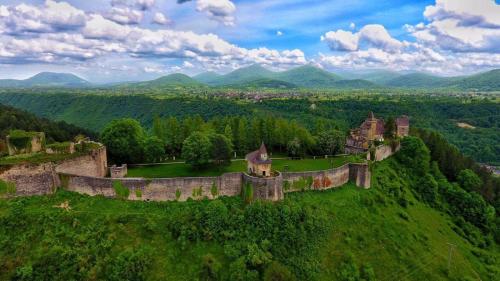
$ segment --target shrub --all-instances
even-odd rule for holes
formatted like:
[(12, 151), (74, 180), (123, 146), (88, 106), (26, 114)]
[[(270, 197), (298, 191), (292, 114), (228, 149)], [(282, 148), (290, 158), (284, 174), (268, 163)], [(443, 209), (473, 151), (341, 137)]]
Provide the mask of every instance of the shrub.
[(130, 191), (129, 190), (126, 186), (124, 186), (122, 182), (118, 180), (114, 180), (112, 184), (113, 184), (113, 188), (115, 192), (117, 198), (122, 199), (127, 199), (129, 196)]
[(135, 194), (137, 198), (141, 198), (142, 196), (142, 190), (137, 188), (135, 190)]
[(177, 188), (175, 194), (176, 200), (178, 201), (180, 199), (182, 192), (179, 188)]
[(288, 270), (288, 268), (279, 263), (275, 261), (269, 264), (264, 273), (264, 277), (263, 280), (266, 281), (292, 281), (296, 280), (295, 276)]
[(214, 183), (216, 182), (214, 182), (211, 187), (211, 194), (213, 198), (216, 198), (217, 197), (219, 192), (218, 193), (218, 188), (216, 184)]
[(199, 280), (207, 280), (205, 281), (214, 280), (219, 280), (219, 272), (222, 267), (221, 265), (212, 254), (209, 253), (202, 257), (202, 267)]
[(148, 275), (147, 272), (151, 264), (151, 250), (144, 248), (137, 250), (126, 250), (120, 253), (116, 259), (112, 260), (112, 263), (109, 265), (108, 274), (106, 274), (106, 279), (109, 280), (137, 280), (135, 281), (147, 280)]
[(6, 181), (4, 181), (0, 179), (0, 194), (15, 194), (16, 192), (16, 187), (15, 183), (10, 182)]
[(248, 204), (252, 202), (253, 200), (253, 188), (251, 184), (246, 182), (242, 190), (242, 196), (245, 203)]

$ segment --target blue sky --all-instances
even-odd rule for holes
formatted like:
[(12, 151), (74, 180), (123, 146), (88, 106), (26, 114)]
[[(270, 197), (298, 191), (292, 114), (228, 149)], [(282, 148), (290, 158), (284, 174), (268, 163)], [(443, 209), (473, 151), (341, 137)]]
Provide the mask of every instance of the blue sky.
[(25, 78), (41, 71), (71, 72), (96, 82), (106, 82), (149, 79), (175, 72), (194, 74), (208, 70), (224, 73), (243, 66), (258, 63), (276, 71), (307, 64), (311, 64), (333, 71), (362, 71), (374, 69), (385, 69), (399, 71), (420, 71), (444, 75), (468, 74), (500, 67), (500, 6), (493, 0), (376, 1), (360, 0), (349, 1), (301, 0), (180, 0), (30, 0), (25, 1), (3, 0), (0, 4), (0, 78)]

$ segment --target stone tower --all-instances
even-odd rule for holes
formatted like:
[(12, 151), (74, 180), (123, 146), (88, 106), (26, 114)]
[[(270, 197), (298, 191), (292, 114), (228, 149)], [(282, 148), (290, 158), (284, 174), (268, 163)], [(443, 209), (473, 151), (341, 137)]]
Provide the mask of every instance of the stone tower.
[(368, 122), (369, 126), (369, 128), (367, 138), (369, 141), (374, 140), (377, 133), (377, 120), (374, 116), (373, 112), (371, 110), (366, 121)]

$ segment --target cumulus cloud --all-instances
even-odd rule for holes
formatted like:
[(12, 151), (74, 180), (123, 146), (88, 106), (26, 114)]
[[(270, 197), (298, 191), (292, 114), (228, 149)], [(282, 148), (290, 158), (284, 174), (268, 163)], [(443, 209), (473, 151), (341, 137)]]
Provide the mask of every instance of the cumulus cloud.
[(148, 10), (152, 8), (155, 4), (155, 0), (112, 0), (111, 3), (112, 6), (119, 6), (123, 7), (124, 6), (132, 8), (136, 8), (142, 10)]
[(161, 25), (169, 25), (173, 23), (173, 21), (171, 20), (166, 16), (164, 14), (160, 12), (156, 12), (154, 15), (153, 19), (153, 23)]
[(333, 51), (341, 51), (345, 53), (330, 55), (321, 54), (317, 62), (325, 67), (338, 68), (387, 68), (399, 70), (415, 70), (446, 74), (455, 74), (500, 66), (500, 16), (500, 6), (491, 0), (436, 0), (435, 5), (427, 6), (422, 14), (429, 22), (412, 25), (404, 24), (404, 29), (415, 38), (416, 42), (401, 41), (392, 37), (382, 25), (374, 24), (364, 26), (357, 32), (346, 31), (341, 29), (325, 33), (321, 38)]
[(359, 32), (355, 33), (348, 31), (340, 30), (327, 32), (325, 35), (321, 36), (321, 40), (327, 42), (327, 43), (331, 49), (345, 51), (354, 51), (358, 50), (361, 44), (365, 44), (385, 50), (389, 50), (392, 51), (400, 49), (403, 45), (403, 43), (396, 39), (392, 38), (383, 25), (375, 24), (371, 24), (369, 25), (365, 25)]
[(279, 30), (276, 32), (277, 37), (278, 36), (282, 36), (283, 34), (283, 32)]
[[(265, 48), (253, 49), (246, 49), (230, 43), (213, 34), (200, 34), (188, 31), (179, 31), (168, 29), (152, 30), (129, 24), (139, 21), (139, 17), (131, 21), (130, 17), (118, 18), (109, 18), (108, 14), (86, 13), (62, 2), (56, 3), (70, 12), (54, 18), (45, 18), (51, 12), (53, 1), (47, 1), (45, 6), (40, 6), (21, 4), (17, 6), (1, 6), (0, 11), (1, 20), (0, 37), (0, 62), (18, 63), (41, 62), (64, 63), (81, 62), (115, 54), (126, 55), (135, 59), (162, 58), (170, 58), (187, 59), (198, 62), (206, 66), (227, 67), (252, 63), (261, 63), (267, 65), (295, 65), (307, 63), (304, 54), (299, 50), (290, 50), (278, 51)], [(72, 29), (58, 30), (57, 28), (63, 21), (72, 24)], [(15, 36), (16, 32), (29, 32), (35, 32), (29, 37)], [(124, 9), (128, 11), (126, 6), (122, 4), (114, 3), (113, 9)], [(185, 67), (189, 67), (190, 62), (186, 62)], [(24, 18), (20, 15), (30, 15)]]
[(349, 27), (351, 30), (355, 29), (356, 26), (354, 22), (351, 22), (349, 26)]
[(132, 9), (128, 7), (113, 7), (110, 12), (109, 12), (105, 14), (106, 18), (107, 18), (115, 22), (122, 24), (136, 24), (140, 23), (143, 17), (143, 13), (140, 11)]
[(78, 9), (65, 2), (56, 2), (51, 0), (47, 0), (41, 7), (22, 4), (15, 6), (0, 6), (0, 30), (13, 34), (26, 33), (49, 32), (53, 32), (78, 28), (84, 25), (86, 20), (86, 16), (84, 12)]
[[(198, 12), (202, 12), (208, 15), (212, 19), (222, 23), (227, 26), (233, 26), (235, 19), (233, 15), (236, 10), (236, 6), (229, 0), (196, 0), (196, 9)], [(177, 0), (177, 4), (181, 4), (192, 1), (190, 0)]]
[(196, 9), (198, 11), (206, 13), (209, 17), (222, 23), (229, 26), (234, 25), (234, 21), (235, 19), (233, 15), (236, 9), (235, 5), (231, 1), (227, 0), (197, 0)]
[(426, 6), (423, 16), (429, 21), (427, 24), (421, 23), (415, 26), (407, 25), (406, 29), (421, 42), (428, 44), (447, 50), (466, 52), (498, 52), (500, 48), (500, 5), (496, 4), (494, 0), (437, 0), (435, 5)]

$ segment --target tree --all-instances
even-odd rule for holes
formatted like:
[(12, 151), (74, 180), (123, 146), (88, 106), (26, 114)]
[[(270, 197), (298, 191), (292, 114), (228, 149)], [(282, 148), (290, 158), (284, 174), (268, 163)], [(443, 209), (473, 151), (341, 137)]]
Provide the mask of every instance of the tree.
[(230, 140), (234, 139), (233, 138), (233, 134), (232, 129), (230, 125), (231, 124), (227, 124), (224, 129), (224, 136)]
[(106, 146), (111, 158), (116, 162), (123, 163), (136, 163), (142, 161), (143, 143), (145, 135), (143, 128), (137, 120), (127, 118), (125, 119), (114, 120), (108, 124), (101, 134), (101, 140)]
[(317, 145), (316, 145), (318, 152), (322, 155), (333, 155), (338, 153), (343, 150), (344, 141), (344, 137), (343, 133), (337, 130), (332, 130), (319, 133), (317, 137)]
[(146, 138), (144, 142), (144, 160), (151, 163), (152, 162), (156, 162), (160, 160), (165, 154), (165, 148), (164, 144), (162, 140), (155, 136), (151, 136), (147, 138)]
[(471, 170), (469, 169), (465, 169), (461, 171), (460, 171), (457, 177), (457, 181), (460, 185), (461, 187), (470, 192), (473, 191), (478, 191), (483, 183), (479, 176)]
[(210, 156), (211, 144), (209, 138), (204, 134), (200, 132), (194, 132), (183, 142), (182, 153), (182, 157), (185, 159), (186, 163), (198, 168), (204, 165), (208, 164)]
[(263, 280), (266, 281), (291, 281), (296, 280), (295, 276), (288, 270), (288, 268), (279, 263), (275, 261), (274, 261), (269, 264), (264, 273), (264, 276)]
[(229, 165), (231, 161), (231, 155), (233, 151), (233, 147), (231, 142), (225, 135), (217, 134), (210, 134), (211, 150), (211, 156), (214, 161), (216, 165)]
[(300, 142), (298, 138), (294, 138), (294, 139), (288, 142), (287, 145), (287, 150), (289, 155), (293, 157), (297, 157), (301, 155), (302, 155), (302, 147)]
[(387, 138), (392, 138), (395, 136), (396, 132), (396, 123), (394, 118), (393, 117), (389, 117), (385, 123), (384, 126), (385, 131), (384, 132), (384, 137)]
[(399, 161), (403, 164), (412, 169), (420, 175), (425, 175), (429, 171), (430, 167), (430, 151), (419, 137), (407, 137), (402, 140), (400, 152), (396, 154)]

